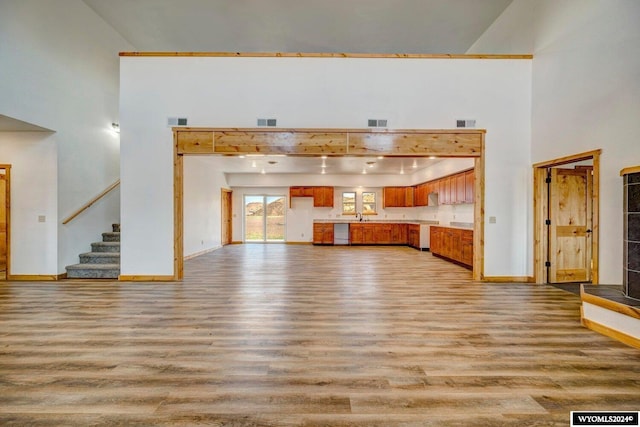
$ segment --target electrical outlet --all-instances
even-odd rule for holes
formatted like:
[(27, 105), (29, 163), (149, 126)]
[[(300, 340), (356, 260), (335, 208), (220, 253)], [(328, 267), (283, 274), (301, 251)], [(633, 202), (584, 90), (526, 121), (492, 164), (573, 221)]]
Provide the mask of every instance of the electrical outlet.
[(42, 223), (46, 222), (46, 216), (44, 215), (39, 215), (38, 218), (38, 222)]
[(494, 224), (496, 223), (496, 217), (494, 216), (490, 216), (489, 219), (489, 223)]

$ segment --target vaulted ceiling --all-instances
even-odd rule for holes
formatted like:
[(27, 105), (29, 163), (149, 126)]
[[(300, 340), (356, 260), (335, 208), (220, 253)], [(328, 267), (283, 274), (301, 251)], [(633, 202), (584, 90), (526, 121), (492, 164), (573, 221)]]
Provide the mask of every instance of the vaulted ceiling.
[(302, 52), (395, 53), (465, 53), (513, 0), (108, 0), (83, 0), (89, 6), (139, 51)]
[[(83, 0), (92, 9), (139, 51), (222, 52), (385, 53), (449, 54), (464, 54), (513, 0), (108, 0)], [(412, 173), (439, 161), (426, 159), (397, 159), (333, 158), (325, 159), (299, 158), (227, 158), (223, 164), (225, 171), (232, 173), (313, 173), (342, 174), (389, 174)]]

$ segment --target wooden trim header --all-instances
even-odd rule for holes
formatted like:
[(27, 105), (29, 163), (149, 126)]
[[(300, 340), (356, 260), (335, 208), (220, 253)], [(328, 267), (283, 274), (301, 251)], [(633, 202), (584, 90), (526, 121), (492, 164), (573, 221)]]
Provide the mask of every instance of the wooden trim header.
[(625, 168), (620, 171), (620, 176), (624, 176), (624, 175), (636, 173), (640, 172), (640, 166), (635, 166), (633, 167), (629, 167)]
[(555, 159), (541, 162), (533, 164), (533, 168), (549, 167), (562, 165), (592, 159), (598, 156), (602, 153), (602, 149), (597, 149), (595, 150), (586, 152), (578, 154)]
[(398, 59), (497, 59), (501, 60), (510, 59), (522, 59), (529, 60), (533, 58), (533, 54), (423, 54), (401, 53), (392, 54), (378, 53), (313, 53), (291, 52), (120, 52), (118, 56), (125, 57), (252, 57), (269, 58), (273, 57), (292, 58), (379, 58), (389, 59), (393, 58)]
[(401, 130), (335, 129), (227, 128), (191, 128), (173, 127), (177, 155), (192, 154), (210, 154), (229, 155), (252, 154), (275, 154), (309, 156), (327, 155), (340, 156), (344, 155), (361, 156), (375, 155), (398, 156), (480, 157), (482, 149), (482, 143), (485, 131), (481, 129), (473, 130)]

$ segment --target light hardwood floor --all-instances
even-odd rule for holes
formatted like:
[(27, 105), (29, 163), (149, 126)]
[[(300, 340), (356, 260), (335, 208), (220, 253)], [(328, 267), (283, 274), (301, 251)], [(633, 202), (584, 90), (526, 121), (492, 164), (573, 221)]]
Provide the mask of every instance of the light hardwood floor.
[(491, 284), (471, 282), (471, 272), (425, 253), (402, 247), (318, 247), (295, 245), (232, 245), (186, 262), (183, 283), (133, 283), (70, 281), (53, 283), (0, 283), (0, 425), (85, 426), (91, 425), (338, 426), (486, 426), (569, 425), (570, 410), (640, 410), (640, 352), (579, 326), (579, 296), (549, 286), (525, 284)]

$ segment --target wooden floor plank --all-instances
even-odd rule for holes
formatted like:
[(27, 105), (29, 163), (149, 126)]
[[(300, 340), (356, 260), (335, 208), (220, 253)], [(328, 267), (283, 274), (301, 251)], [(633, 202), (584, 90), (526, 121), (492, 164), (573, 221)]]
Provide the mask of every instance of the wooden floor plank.
[(325, 247), (257, 244), (231, 245), (185, 262), (185, 280), (177, 283), (129, 283), (102, 281), (12, 282), (0, 283), (0, 425), (147, 425), (322, 426), (482, 426), (568, 425), (570, 410), (640, 410), (640, 352), (580, 326), (580, 296), (550, 286), (529, 284), (493, 284), (473, 282), (469, 271), (426, 253), (403, 247)]

